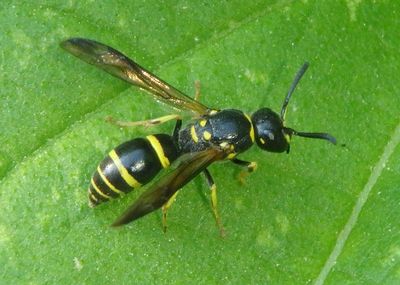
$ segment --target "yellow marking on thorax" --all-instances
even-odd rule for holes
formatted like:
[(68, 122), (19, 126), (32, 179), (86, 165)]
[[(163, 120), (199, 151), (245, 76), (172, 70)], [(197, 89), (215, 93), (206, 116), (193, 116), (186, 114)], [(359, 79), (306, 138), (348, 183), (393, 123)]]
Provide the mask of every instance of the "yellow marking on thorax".
[(170, 162), (168, 158), (166, 157), (162, 146), (158, 139), (153, 135), (150, 135), (146, 137), (149, 141), (151, 145), (155, 151), (163, 168), (165, 168), (169, 166), (170, 164)]
[(219, 145), (223, 150), (230, 151), (234, 151), (234, 145), (224, 141), (225, 142), (221, 142)]
[(112, 197), (109, 196), (101, 191), (95, 183), (93, 179), (93, 177), (91, 180), (91, 184), (97, 193), (101, 196), (107, 199), (111, 199)]
[(134, 188), (137, 188), (141, 186), (141, 184), (130, 174), (122, 163), (118, 155), (115, 151), (116, 150), (112, 150), (109, 154), (109, 155), (118, 169), (119, 172), (124, 181), (130, 186)]
[(193, 124), (190, 130), (191, 136), (194, 142), (197, 143), (198, 143), (199, 140), (196, 133), (194, 125)]
[(199, 123), (201, 127), (205, 127), (205, 126), (207, 122), (207, 120), (201, 120)]
[(206, 140), (210, 140), (211, 138), (211, 133), (207, 131), (204, 131), (203, 134), (204, 139)]
[(237, 153), (233, 151), (235, 151), (234, 146), (235, 145), (229, 144), (226, 142), (222, 142), (221, 144), (220, 142), (220, 147), (224, 150), (228, 152), (231, 152), (227, 155), (226, 159), (233, 159), (237, 154)]
[(260, 142), (263, 144), (265, 144), (265, 140), (263, 138), (259, 138)]
[(113, 185), (110, 182), (105, 176), (102, 172), (100, 168), (100, 165), (97, 169), (97, 171), (102, 179), (109, 188), (114, 192), (120, 194), (124, 194), (124, 192), (118, 189)]
[(250, 137), (253, 143), (254, 143), (255, 139), (255, 134), (253, 124), (250, 117), (246, 114), (244, 114), (246, 118), (247, 118), (250, 123), (251, 127), (250, 132)]
[(238, 154), (236, 153), (230, 153), (227, 157), (227, 159), (232, 159)]

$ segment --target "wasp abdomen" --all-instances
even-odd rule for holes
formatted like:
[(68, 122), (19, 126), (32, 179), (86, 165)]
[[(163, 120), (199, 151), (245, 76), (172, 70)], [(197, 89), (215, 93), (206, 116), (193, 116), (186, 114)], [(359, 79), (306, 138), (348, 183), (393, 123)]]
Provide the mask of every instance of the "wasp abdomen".
[(111, 151), (108, 155), (100, 164), (92, 177), (88, 192), (90, 206), (95, 206), (112, 198), (116, 198), (133, 190), (147, 183), (155, 177), (161, 169), (169, 166), (178, 156), (178, 150), (175, 145), (171, 136), (164, 134), (158, 134), (154, 135), (150, 135), (145, 138), (137, 138), (120, 145)]

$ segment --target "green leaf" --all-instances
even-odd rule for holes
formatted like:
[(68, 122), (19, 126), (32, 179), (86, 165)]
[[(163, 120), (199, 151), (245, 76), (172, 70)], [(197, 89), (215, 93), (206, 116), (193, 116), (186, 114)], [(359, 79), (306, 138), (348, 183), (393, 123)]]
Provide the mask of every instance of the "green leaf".
[[(400, 171), (399, 68), (398, 5), (393, 1), (312, 1), (233, 1), (217, 3), (202, 1), (171, 1), (167, 5), (154, 1), (73, 2), (55, 1), (50, 4), (4, 3), (0, 9), (1, 34), (0, 67), (1, 104), (0, 161), (0, 283), (9, 284), (128, 284), (167, 283), (302, 284), (306, 283), (327, 284), (360, 283), (365, 284), (400, 283), (399, 175)], [(336, 147), (321, 141), (293, 137), (290, 155), (266, 153), (255, 147), (242, 155), (242, 159), (258, 162), (258, 171), (246, 177), (244, 186), (236, 178), (241, 171), (229, 163), (212, 165), (210, 169), (218, 186), (219, 210), (228, 235), (224, 240), (219, 237), (209, 204), (208, 190), (201, 176), (185, 187), (169, 212), (169, 230), (165, 236), (161, 230), (161, 214), (156, 212), (118, 230), (108, 227), (138, 195), (139, 191), (91, 210), (87, 205), (86, 191), (92, 172), (108, 151), (124, 141), (154, 132), (172, 132), (173, 122), (149, 130), (142, 128), (120, 129), (103, 121), (107, 115), (124, 120), (141, 120), (171, 113), (171, 109), (155, 102), (143, 92), (70, 56), (59, 47), (59, 41), (76, 36), (91, 38), (115, 47), (187, 94), (194, 94), (194, 80), (201, 80), (201, 99), (204, 104), (218, 108), (239, 108), (250, 113), (265, 105), (278, 111), (297, 69), (307, 60), (311, 65), (298, 87), (288, 110), (287, 125), (301, 131), (326, 131), (336, 136), (340, 145)]]

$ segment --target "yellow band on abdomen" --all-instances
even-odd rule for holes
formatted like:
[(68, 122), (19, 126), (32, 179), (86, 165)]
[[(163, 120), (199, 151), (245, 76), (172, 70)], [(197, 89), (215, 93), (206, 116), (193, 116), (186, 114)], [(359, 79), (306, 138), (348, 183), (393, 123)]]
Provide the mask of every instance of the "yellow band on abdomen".
[(120, 194), (124, 194), (124, 192), (120, 190), (118, 190), (115, 186), (110, 183), (110, 182), (105, 176), (102, 172), (99, 166), (97, 169), (97, 171), (98, 173), (105, 184), (114, 192)]
[(166, 157), (162, 146), (158, 139), (153, 135), (150, 135), (146, 137), (150, 143), (152, 147), (155, 151), (163, 168), (165, 168), (169, 166), (170, 164), (169, 159)]
[(107, 199), (111, 199), (112, 197), (109, 196), (101, 191), (95, 183), (93, 179), (93, 177), (91, 180), (91, 184), (97, 193), (101, 196)]
[(121, 176), (128, 185), (134, 188), (137, 188), (141, 186), (141, 184), (130, 174), (122, 163), (118, 155), (115, 151), (116, 150), (112, 150), (109, 154), (110, 158), (112, 159), (118, 170)]

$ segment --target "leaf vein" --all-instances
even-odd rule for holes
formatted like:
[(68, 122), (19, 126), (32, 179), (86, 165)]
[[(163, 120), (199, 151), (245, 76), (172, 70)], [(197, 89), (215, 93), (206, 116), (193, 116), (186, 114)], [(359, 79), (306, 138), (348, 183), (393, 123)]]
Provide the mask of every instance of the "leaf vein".
[(318, 276), (315, 282), (315, 285), (323, 285), (331, 270), (336, 263), (339, 256), (342, 252), (346, 242), (348, 239), (350, 234), (357, 222), (359, 216), (373, 188), (378, 180), (395, 149), (400, 143), (400, 123), (399, 123), (389, 141), (385, 147), (379, 161), (375, 165), (367, 182), (362, 190), (348, 219), (344, 227), (338, 236), (336, 243)]

